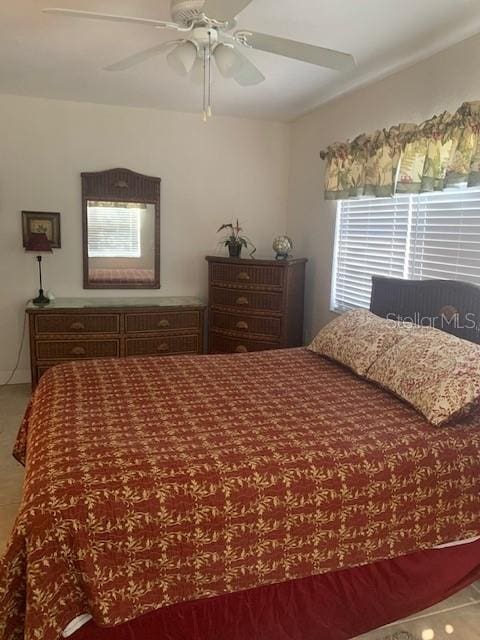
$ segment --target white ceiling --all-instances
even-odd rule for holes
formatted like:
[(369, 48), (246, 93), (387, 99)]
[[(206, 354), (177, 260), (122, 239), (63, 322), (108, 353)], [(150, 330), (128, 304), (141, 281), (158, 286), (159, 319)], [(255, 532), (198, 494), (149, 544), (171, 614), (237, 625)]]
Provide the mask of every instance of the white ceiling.
[[(291, 120), (339, 94), (412, 63), (480, 31), (480, 1), (472, 0), (255, 0), (239, 17), (238, 28), (247, 28), (344, 51), (354, 55), (359, 66), (352, 72), (340, 73), (258, 51), (246, 52), (267, 77), (267, 82), (255, 87), (241, 88), (234, 81), (216, 77), (214, 91), (214, 109), (219, 114), (280, 120)], [(41, 14), (42, 6), (54, 6), (170, 20), (170, 0), (0, 0), (0, 93), (6, 93), (195, 112), (201, 110), (201, 89), (171, 71), (162, 55), (128, 71), (112, 73), (104, 71), (104, 67), (145, 48), (176, 37), (175, 32), (161, 31), (142, 26), (81, 20)]]

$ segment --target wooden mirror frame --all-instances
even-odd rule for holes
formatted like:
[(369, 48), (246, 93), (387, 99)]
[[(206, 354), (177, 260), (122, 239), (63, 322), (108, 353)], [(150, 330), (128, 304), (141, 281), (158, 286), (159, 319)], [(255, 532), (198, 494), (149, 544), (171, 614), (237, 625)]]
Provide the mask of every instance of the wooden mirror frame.
[[(99, 172), (85, 172), (81, 174), (82, 182), (82, 215), (83, 237), (83, 289), (160, 289), (160, 193), (161, 179), (141, 174), (122, 168), (117, 168)], [(88, 230), (87, 205), (89, 200), (119, 202), (130, 202), (154, 205), (155, 209), (154, 254), (155, 252), (154, 279), (154, 284), (124, 283), (91, 283), (89, 279), (88, 258)]]

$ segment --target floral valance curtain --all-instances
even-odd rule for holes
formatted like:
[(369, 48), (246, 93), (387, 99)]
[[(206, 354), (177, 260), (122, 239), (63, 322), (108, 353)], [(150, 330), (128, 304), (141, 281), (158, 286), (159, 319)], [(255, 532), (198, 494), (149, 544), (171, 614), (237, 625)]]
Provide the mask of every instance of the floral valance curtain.
[(319, 155), (327, 161), (325, 185), (325, 199), (330, 200), (346, 199), (364, 196), (388, 197), (400, 193), (417, 193), (442, 190), (463, 183), (471, 187), (480, 185), (480, 101), (463, 104), (454, 115), (446, 112), (419, 125), (403, 124), (368, 135), (362, 134), (350, 142), (333, 144)]

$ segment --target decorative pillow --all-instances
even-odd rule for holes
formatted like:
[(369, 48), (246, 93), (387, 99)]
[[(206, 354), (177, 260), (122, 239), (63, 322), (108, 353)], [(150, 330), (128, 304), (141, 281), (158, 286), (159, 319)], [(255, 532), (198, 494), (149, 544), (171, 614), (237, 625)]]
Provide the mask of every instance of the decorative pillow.
[(308, 348), (313, 351), (337, 361), (351, 369), (360, 376), (365, 376), (368, 370), (378, 358), (411, 331), (411, 325), (381, 318), (367, 310), (362, 309), (345, 313), (322, 328)]
[(368, 372), (367, 378), (378, 383), (412, 405), (433, 424), (438, 426), (456, 417), (467, 414), (479, 404), (480, 396), (480, 346), (433, 328), (425, 328), (410, 334), (397, 343), (374, 363)]

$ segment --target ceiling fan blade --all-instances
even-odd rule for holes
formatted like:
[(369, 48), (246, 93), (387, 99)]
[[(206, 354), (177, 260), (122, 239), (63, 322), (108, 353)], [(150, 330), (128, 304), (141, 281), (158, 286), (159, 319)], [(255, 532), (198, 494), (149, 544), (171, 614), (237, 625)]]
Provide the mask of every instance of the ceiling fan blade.
[(75, 18), (80, 18), (118, 22), (131, 23), (156, 27), (157, 28), (166, 28), (178, 30), (186, 30), (175, 23), (156, 20), (109, 14), (105, 14), (87, 11), (56, 8), (46, 8), (41, 11), (47, 14), (60, 15)]
[(234, 78), (237, 83), (242, 86), (252, 86), (257, 85), (265, 81), (265, 77), (255, 65), (245, 56), (237, 50), (237, 53), (242, 60), (242, 66), (239, 72), (234, 75)]
[(340, 71), (344, 71), (349, 70), (355, 67), (355, 60), (350, 54), (291, 40), (260, 33), (244, 31), (240, 31), (235, 34), (237, 41), (250, 47), (294, 59), (320, 66)]
[(227, 22), (231, 21), (254, 0), (205, 0), (205, 2), (202, 11), (205, 15), (220, 22)]
[(109, 66), (105, 67), (105, 71), (121, 71), (126, 70), (147, 60), (160, 54), (171, 46), (184, 42), (184, 40), (176, 40), (174, 41), (165, 42), (127, 57)]

